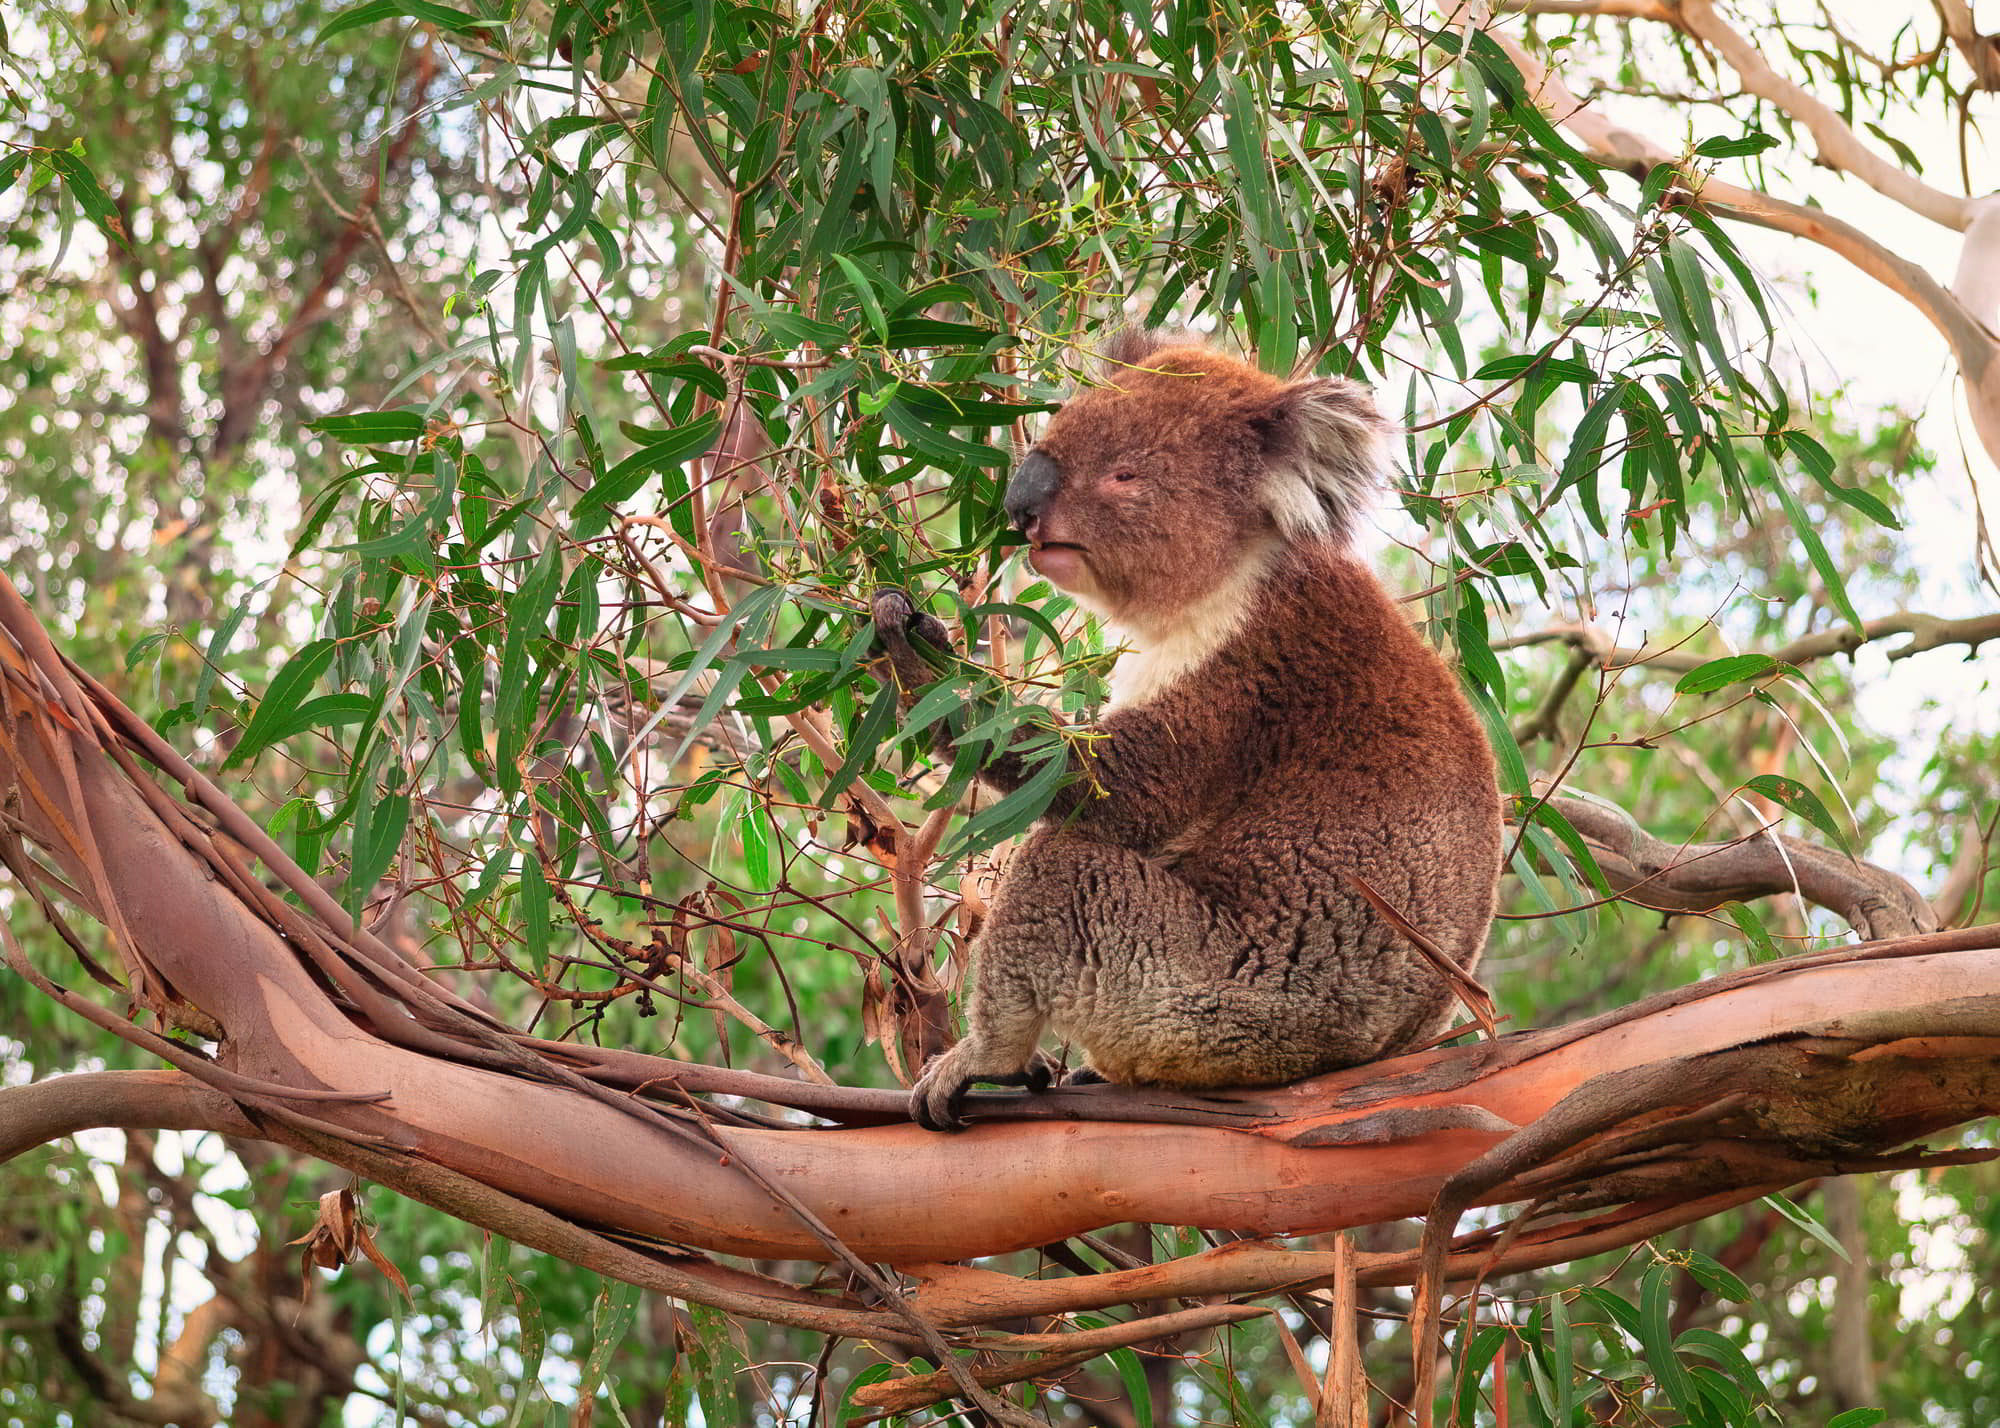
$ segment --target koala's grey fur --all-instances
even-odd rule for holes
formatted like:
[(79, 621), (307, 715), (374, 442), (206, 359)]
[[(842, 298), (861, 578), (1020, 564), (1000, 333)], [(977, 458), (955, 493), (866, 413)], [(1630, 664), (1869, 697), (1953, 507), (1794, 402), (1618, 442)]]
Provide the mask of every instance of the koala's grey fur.
[[(1046, 1084), (1037, 1045), (1045, 1029), (1083, 1049), (1091, 1069), (1110, 1080), (1190, 1089), (1278, 1083), (1378, 1058), (1422, 1041), (1446, 1022), (1454, 997), (1444, 978), (1356, 890), (1357, 876), (1468, 970), (1482, 951), (1495, 899), (1502, 822), (1489, 747), (1453, 676), (1347, 544), (1385, 465), (1382, 423), (1363, 388), (1336, 379), (1286, 383), (1201, 347), (1125, 345), (1110, 384), (1083, 392), (1056, 415), (1009, 488), (1009, 511), (1028, 536), (1037, 569), (1134, 635), (1139, 652), (1122, 658), (1101, 737), (1081, 742), (1079, 775), (1012, 859), (976, 948), (966, 1039), (930, 1063), (912, 1094), (917, 1120), (935, 1130), (958, 1127), (958, 1100), (971, 1083)], [(908, 636), (941, 645), (943, 629), (896, 593), (877, 599), (876, 620), (900, 681), (910, 690), (933, 677)], [(1020, 761), (1003, 754), (983, 774), (1003, 791), (1019, 784)]]

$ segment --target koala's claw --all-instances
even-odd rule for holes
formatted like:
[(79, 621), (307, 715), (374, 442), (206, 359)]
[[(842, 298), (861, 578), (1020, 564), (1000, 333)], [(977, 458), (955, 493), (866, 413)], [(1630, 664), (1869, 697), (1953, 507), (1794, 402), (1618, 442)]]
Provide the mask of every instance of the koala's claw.
[(907, 593), (897, 587), (886, 586), (875, 589), (871, 597), (870, 614), (879, 632), (892, 638), (903, 633), (915, 615), (916, 607)]
[(964, 1129), (966, 1124), (960, 1112), (963, 1097), (972, 1084), (971, 1078), (956, 1076), (935, 1065), (919, 1078), (911, 1092), (911, 1111), (913, 1119), (924, 1129), (935, 1132), (954, 1132)]
[(912, 637), (945, 656), (952, 651), (951, 637), (945, 626), (933, 616), (918, 609), (911, 597), (898, 587), (886, 586), (877, 589), (871, 598), (870, 613), (879, 637), (899, 666), (905, 656), (915, 657), (921, 665), (923, 658), (912, 643)]
[(932, 1061), (911, 1090), (911, 1110), (913, 1119), (925, 1129), (937, 1132), (955, 1132), (965, 1128), (966, 1122), (961, 1113), (964, 1097), (975, 1083), (1021, 1086), (1032, 1092), (1047, 1090), (1053, 1078), (1053, 1069), (1048, 1060), (1038, 1052), (1023, 1068), (1012, 1072), (985, 1074), (958, 1071), (953, 1063), (959, 1059), (949, 1052)]

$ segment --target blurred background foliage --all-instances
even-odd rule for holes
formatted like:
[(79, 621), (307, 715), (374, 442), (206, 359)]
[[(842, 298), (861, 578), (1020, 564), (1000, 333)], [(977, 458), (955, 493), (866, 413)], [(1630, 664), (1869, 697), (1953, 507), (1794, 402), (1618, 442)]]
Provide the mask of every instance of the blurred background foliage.
[[(1741, 836), (1784, 813), (1745, 786), (1776, 776), (1789, 832), (1851, 840), (1917, 880), (1958, 923), (1994, 909), (1995, 726), (1941, 717), (1992, 693), (1965, 653), (1713, 664), (1909, 608), (1979, 609), (1969, 521), (1911, 521), (1913, 503), (1968, 500), (1899, 414), (1826, 388), (1798, 353), (1801, 298), (1659, 170), (1641, 181), (1589, 161), (1534, 107), (1494, 41), (1385, 4), (940, 4), (536, 3), (503, 11), (394, 0), (351, 6), (90, 0), (11, 15), (0, 70), (0, 557), (76, 658), (204, 765), (374, 926), (519, 1025), (699, 1060), (892, 1086), (935, 1046), (997, 861), (1046, 795), (978, 804), (965, 791), (984, 749), (1026, 725), (1050, 752), (1097, 703), (1116, 642), (1025, 572), (997, 501), (1013, 453), (1121, 321), (1186, 325), (1268, 367), (1361, 375), (1407, 429), (1373, 551), (1465, 674), (1524, 824), (1486, 977), (1517, 1026), (1572, 1019), (1842, 930), (1794, 905), (1705, 920), (1600, 904), (1540, 786), (1603, 793), (1667, 839)], [(364, 1268), (324, 1280), (286, 1248), (337, 1176), (262, 1146), (140, 1133), (81, 1137), (0, 1166), (0, 1423), (828, 1423), (877, 1354), (626, 1292), (377, 1191), (363, 1203), (413, 1299)], [(1489, 1285), (1478, 1331), (1459, 1338), (1466, 1423), (1842, 1423), (1990, 1424), (2000, 1413), (1992, 1168), (1813, 1186), (1621, 1256)], [(1308, 1423), (1312, 1411), (1275, 1330), (1260, 1324), (1087, 1366), (1033, 1400), (1055, 1423)], [(1665, 104), (1693, 166), (1760, 183), (1801, 163), (1789, 125), (1750, 100), (1674, 107), (1688, 57), (1557, 19), (1533, 33), (1565, 70)], [(1952, 57), (1904, 30), (1880, 75), (1819, 20), (1767, 17), (1761, 36), (1861, 116), (1924, 133), (1951, 104)], [(871, 673), (862, 610), (875, 584), (904, 584), (956, 629), (974, 658), (906, 718)], [(8, 1083), (135, 1058), (0, 978), (0, 1050)], [(1388, 1401), (1409, 1389), (1401, 1291), (1375, 1291), (1366, 1366)], [(930, 764), (917, 733), (973, 700), (957, 758)], [(1188, 1235), (1135, 1228), (1107, 1238), (1142, 1259), (1193, 1248)], [(53, 974), (68, 958), (0, 886), (0, 906)], [(1327, 1350), (1308, 1303), (1284, 1320), (1315, 1365)]]

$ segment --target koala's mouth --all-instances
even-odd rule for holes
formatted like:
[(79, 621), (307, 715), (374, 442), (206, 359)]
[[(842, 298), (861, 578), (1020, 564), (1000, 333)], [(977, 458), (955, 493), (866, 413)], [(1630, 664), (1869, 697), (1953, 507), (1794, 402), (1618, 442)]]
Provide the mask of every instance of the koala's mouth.
[(1093, 584), (1089, 563), (1090, 559), (1087, 547), (1073, 542), (1059, 541), (1037, 541), (1032, 544), (1027, 560), (1032, 569), (1061, 588)]

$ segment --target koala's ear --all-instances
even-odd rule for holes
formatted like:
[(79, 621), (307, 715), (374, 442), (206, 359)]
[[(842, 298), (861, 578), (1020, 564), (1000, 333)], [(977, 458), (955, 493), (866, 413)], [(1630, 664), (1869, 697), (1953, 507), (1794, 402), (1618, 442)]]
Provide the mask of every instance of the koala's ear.
[(1320, 378), (1290, 383), (1254, 421), (1265, 441), (1266, 461), (1262, 497), (1284, 535), (1290, 538), (1328, 536), (1345, 541), (1362, 521), (1389, 467), (1388, 428), (1365, 385), (1340, 378)]
[(1171, 348), (1198, 345), (1197, 339), (1178, 329), (1157, 329), (1136, 325), (1127, 325), (1116, 330), (1099, 349), (1101, 381), (1114, 385), (1133, 368), (1150, 368), (1152, 355)]

